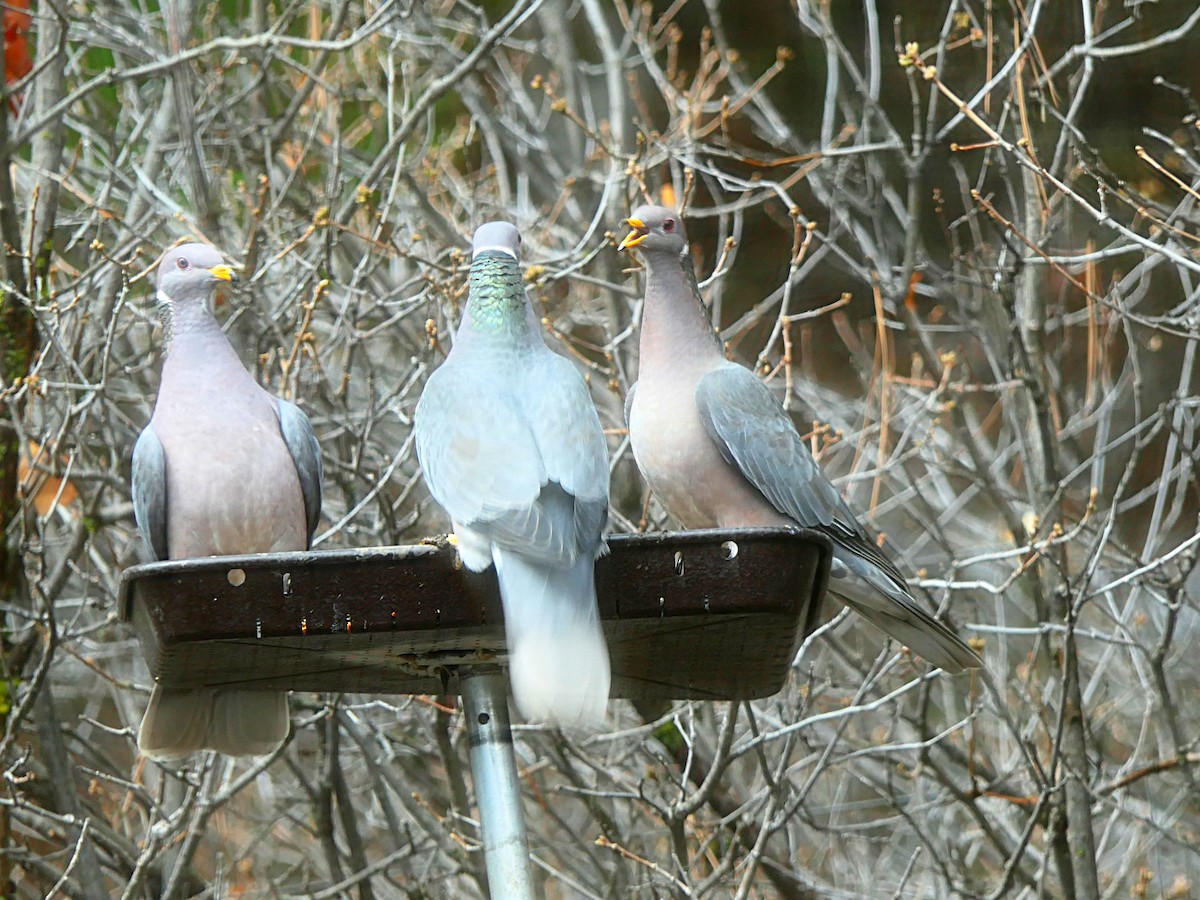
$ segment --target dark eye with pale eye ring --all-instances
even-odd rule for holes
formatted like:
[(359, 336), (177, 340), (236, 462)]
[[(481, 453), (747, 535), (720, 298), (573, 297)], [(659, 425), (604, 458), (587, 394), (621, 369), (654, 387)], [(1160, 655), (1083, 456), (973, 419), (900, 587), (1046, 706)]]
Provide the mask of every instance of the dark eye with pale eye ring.
[(182, 270), (187, 270), (190, 266), (190, 262), (185, 258), (181, 257), (177, 259), (177, 267)]
[(669, 233), (674, 231), (675, 227), (675, 220), (670, 218), (664, 220), (663, 225), (663, 230)]

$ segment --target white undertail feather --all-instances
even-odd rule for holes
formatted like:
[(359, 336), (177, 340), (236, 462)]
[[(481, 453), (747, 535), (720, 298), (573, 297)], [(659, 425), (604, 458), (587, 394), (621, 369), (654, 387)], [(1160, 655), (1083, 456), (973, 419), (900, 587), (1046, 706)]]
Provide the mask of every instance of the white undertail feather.
[(557, 568), (496, 548), (494, 558), (504, 609), (510, 664), (510, 678), (516, 705), (525, 717), (566, 727), (597, 727), (604, 721), (610, 685), (610, 665), (597, 610), (594, 583), (594, 560), (588, 556), (567, 567)]
[(219, 689), (172, 690), (155, 685), (139, 730), (138, 746), (145, 755), (156, 760), (179, 759), (206, 748), (234, 757), (270, 754), (281, 745), (288, 735), (289, 725), (287, 694), (275, 691)]

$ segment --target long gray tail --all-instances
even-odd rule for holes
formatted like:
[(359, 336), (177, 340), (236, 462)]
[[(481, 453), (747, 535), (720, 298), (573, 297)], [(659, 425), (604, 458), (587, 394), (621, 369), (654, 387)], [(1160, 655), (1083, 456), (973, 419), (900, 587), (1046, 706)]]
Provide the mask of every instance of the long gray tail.
[(545, 720), (564, 727), (594, 727), (601, 724), (605, 715), (611, 678), (609, 660), (596, 606), (593, 558), (579, 558), (571, 567), (555, 568), (498, 548), (493, 553), (503, 602), (510, 663), (510, 677), (517, 706), (528, 719)]
[(856, 612), (930, 662), (950, 673), (984, 666), (979, 656), (945, 625), (930, 615), (917, 604), (908, 593), (870, 562), (848, 551), (839, 552), (841, 548), (835, 548), (828, 590), (839, 597)]
[(155, 760), (179, 759), (203, 749), (210, 749), (230, 756), (251, 756), (271, 753), (283, 743), (289, 731), (289, 711), (286, 693), (235, 689), (214, 689), (174, 690), (155, 685), (138, 733), (138, 746), (142, 753)]

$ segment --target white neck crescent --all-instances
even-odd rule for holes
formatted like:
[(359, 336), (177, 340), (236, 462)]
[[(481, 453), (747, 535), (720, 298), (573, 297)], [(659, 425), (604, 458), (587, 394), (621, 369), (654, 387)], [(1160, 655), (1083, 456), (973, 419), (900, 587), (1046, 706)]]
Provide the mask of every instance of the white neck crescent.
[(495, 251), (503, 253), (510, 256), (516, 261), (517, 255), (515, 251), (509, 247), (497, 245), (490, 245), (475, 248), (473, 251), (473, 257), (487, 251)]

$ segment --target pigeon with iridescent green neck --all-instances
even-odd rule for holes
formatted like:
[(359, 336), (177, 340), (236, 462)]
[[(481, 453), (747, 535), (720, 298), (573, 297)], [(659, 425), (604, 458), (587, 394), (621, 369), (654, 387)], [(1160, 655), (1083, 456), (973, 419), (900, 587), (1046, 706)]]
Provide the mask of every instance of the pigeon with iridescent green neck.
[(451, 352), (426, 383), (415, 414), (416, 449), (430, 493), (451, 517), (463, 563), (475, 572), (494, 564), (503, 603), (513, 697), (524, 716), (566, 726), (595, 726), (604, 719), (610, 681), (609, 659), (600, 626), (594, 589), (594, 560), (602, 548), (608, 505), (608, 459), (604, 436), (586, 384), (570, 362), (549, 349), (525, 292), (517, 255), (520, 237), (512, 224), (493, 221), (475, 231), (468, 300)]
[(639, 379), (626, 404), (630, 441), (639, 469), (665, 508), (687, 528), (800, 525), (826, 533), (835, 547), (828, 589), (853, 610), (936, 665), (952, 673), (983, 665), (977, 654), (915, 602), (897, 568), (870, 538), (851, 510), (819, 468), (782, 405), (753, 372), (726, 359), (700, 297), (681, 217), (670, 209), (648, 206), (635, 210), (627, 221), (632, 229), (620, 249), (637, 247), (647, 267), (640, 341)]

